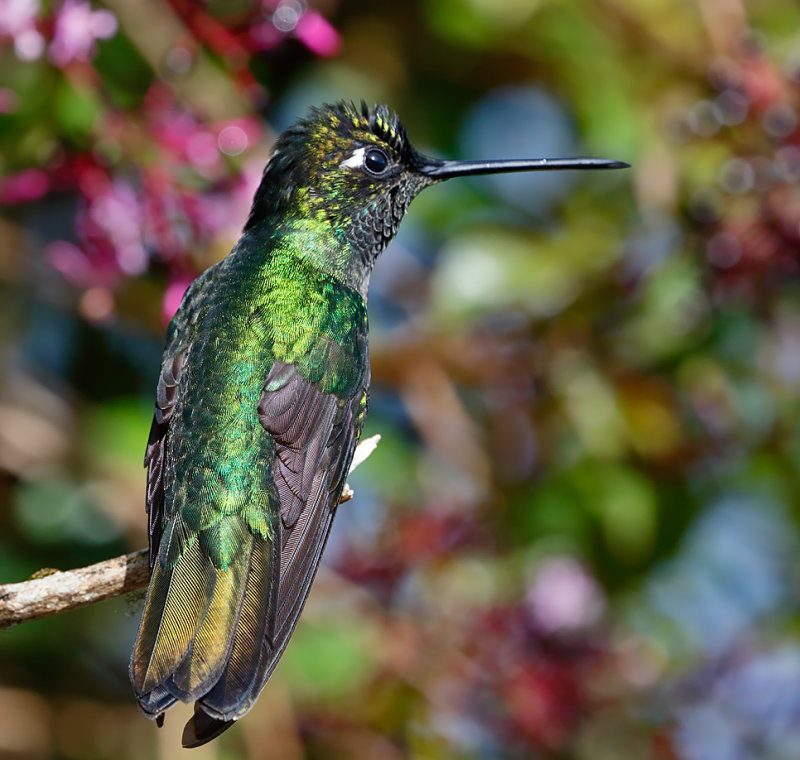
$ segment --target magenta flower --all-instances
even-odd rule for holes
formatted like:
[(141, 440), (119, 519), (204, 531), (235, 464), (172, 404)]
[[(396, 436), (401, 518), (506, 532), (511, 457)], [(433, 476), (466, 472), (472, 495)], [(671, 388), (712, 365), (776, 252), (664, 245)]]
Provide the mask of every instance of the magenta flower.
[(0, 205), (11, 205), (29, 202), (37, 200), (46, 194), (50, 188), (50, 179), (45, 171), (37, 168), (29, 168), (4, 178), (0, 182)]
[(13, 38), (15, 52), (18, 58), (27, 61), (35, 60), (42, 54), (45, 44), (44, 38), (36, 29), (36, 17), (40, 9), (40, 0), (0, 0), (0, 38)]
[(141, 206), (134, 190), (128, 183), (116, 179), (108, 188), (106, 192), (93, 199), (85, 217), (85, 229), (88, 235), (100, 236), (106, 238), (113, 248), (120, 271), (126, 275), (138, 275), (147, 268), (148, 255), (142, 244), (141, 228), (143, 223)]
[(100, 286), (108, 288), (113, 287), (125, 276), (132, 276), (142, 273), (148, 267), (149, 257), (142, 240), (143, 210), (134, 188), (122, 179), (111, 182), (98, 182), (96, 187), (85, 187), (87, 204), (78, 216), (76, 227), (79, 245), (60, 240), (48, 245), (48, 259), (53, 266), (72, 282), (85, 288)]
[(175, 108), (171, 108), (155, 114), (151, 126), (151, 133), (157, 143), (162, 149), (167, 160), (176, 161), (180, 164), (188, 163), (199, 173), (208, 179), (215, 176), (223, 166), (217, 139), (210, 128), (201, 123), (191, 114)]
[(313, 10), (307, 12), (300, 17), (294, 29), (295, 36), (313, 53), (322, 57), (329, 57), (334, 55), (339, 51), (341, 39), (338, 32), (322, 14)]
[(51, 266), (58, 271), (68, 280), (73, 283), (87, 288), (93, 286), (98, 279), (94, 270), (93, 263), (83, 250), (76, 245), (67, 241), (59, 240), (48, 244), (46, 251), (46, 257)]
[(223, 160), (224, 156), (237, 157), (260, 140), (262, 128), (255, 118), (241, 117), (212, 124), (204, 124), (193, 115), (170, 103), (159, 102), (159, 98), (155, 96), (151, 99), (149, 110), (150, 133), (161, 150), (163, 165), (176, 163), (182, 167), (188, 164), (207, 180), (212, 182), (222, 180), (229, 175), (229, 167)]
[(115, 16), (108, 10), (92, 11), (89, 1), (77, 0), (65, 0), (57, 12), (54, 30), (54, 37), (49, 53), (51, 59), (57, 66), (62, 67), (74, 60), (87, 62), (94, 52), (95, 40), (111, 38), (117, 30), (117, 22)]

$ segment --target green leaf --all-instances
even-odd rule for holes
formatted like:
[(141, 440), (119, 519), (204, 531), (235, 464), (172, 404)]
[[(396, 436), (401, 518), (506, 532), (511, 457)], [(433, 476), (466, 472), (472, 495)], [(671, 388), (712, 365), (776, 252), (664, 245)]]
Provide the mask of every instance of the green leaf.
[(57, 90), (53, 107), (56, 120), (59, 127), (65, 136), (76, 142), (83, 142), (88, 140), (94, 126), (102, 111), (101, 105), (92, 91), (84, 86), (76, 87), (64, 79)]

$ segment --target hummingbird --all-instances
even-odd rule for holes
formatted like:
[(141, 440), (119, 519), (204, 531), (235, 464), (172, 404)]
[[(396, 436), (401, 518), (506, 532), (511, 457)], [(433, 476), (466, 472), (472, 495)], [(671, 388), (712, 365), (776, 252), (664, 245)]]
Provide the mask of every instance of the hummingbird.
[(169, 326), (156, 391), (155, 410), (146, 450), (150, 582), (130, 663), (130, 678), (142, 712), (161, 726), (165, 711), (178, 701), (194, 702), (194, 714), (183, 729), (183, 747), (196, 747), (212, 740), (248, 712), (275, 668), (297, 624), (321, 558), (367, 412), (370, 380), (367, 293), (372, 266), (394, 236), (412, 200), (423, 188), (453, 177), (503, 172), (623, 168), (624, 162), (588, 158), (457, 161), (426, 157), (414, 149), (400, 120), (388, 107), (339, 103), (316, 108), (277, 138), (239, 240), (225, 258), (201, 274), (188, 289)]

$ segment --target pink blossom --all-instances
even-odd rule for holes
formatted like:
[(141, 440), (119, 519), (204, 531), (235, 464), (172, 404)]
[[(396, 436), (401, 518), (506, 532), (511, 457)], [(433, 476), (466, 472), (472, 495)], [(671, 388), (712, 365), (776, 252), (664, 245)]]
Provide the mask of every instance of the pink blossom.
[(86, 214), (85, 227), (87, 233), (104, 235), (112, 246), (121, 272), (127, 275), (135, 275), (145, 271), (148, 261), (148, 256), (142, 244), (141, 230), (142, 226), (142, 211), (134, 189), (128, 183), (117, 179), (104, 193), (93, 199)]
[(302, 15), (295, 26), (294, 32), (297, 38), (312, 52), (319, 56), (328, 57), (335, 55), (339, 50), (341, 41), (338, 31), (319, 12), (312, 10)]
[(90, 286), (94, 280), (92, 264), (83, 250), (71, 242), (60, 240), (49, 244), (46, 249), (46, 258), (52, 267), (61, 273), (69, 281), (82, 286)]
[(64, 241), (56, 241), (48, 246), (47, 254), (49, 262), (71, 281), (83, 287), (114, 287), (122, 277), (139, 274), (146, 269), (149, 258), (142, 241), (143, 212), (134, 189), (124, 180), (103, 181), (96, 177), (94, 182), (87, 186), (87, 206), (77, 215), (76, 230), (79, 240), (79, 245)]
[(37, 200), (46, 194), (50, 187), (50, 181), (47, 174), (43, 170), (35, 168), (30, 168), (5, 178), (0, 183), (0, 204), (10, 205)]
[(220, 161), (220, 155), (216, 140), (213, 135), (206, 131), (199, 130), (189, 137), (186, 143), (185, 148), (186, 155), (189, 160), (196, 168), (202, 172), (215, 166)]
[(65, 0), (57, 13), (54, 30), (54, 39), (49, 51), (50, 57), (55, 64), (62, 67), (74, 60), (87, 61), (94, 52), (95, 40), (110, 38), (115, 34), (117, 27), (116, 17), (108, 10), (92, 11), (89, 1), (77, 0)]
[(15, 51), (18, 58), (28, 61), (37, 59), (42, 53), (45, 45), (44, 37), (36, 30), (36, 17), (40, 9), (40, 0), (0, 0), (0, 38), (9, 37), (13, 39)]
[(566, 556), (548, 558), (541, 564), (527, 596), (527, 603), (537, 623), (545, 630), (551, 633), (561, 630), (579, 628), (596, 622), (604, 608), (604, 600), (595, 581), (575, 559)]
[(176, 109), (168, 109), (159, 104), (155, 104), (159, 112), (153, 115), (151, 127), (154, 136), (160, 146), (175, 154), (180, 158), (186, 157), (188, 143), (201, 129), (198, 123), (191, 115)]
[(168, 158), (182, 162), (188, 161), (202, 176), (211, 177), (222, 165), (216, 136), (207, 128), (196, 120), (192, 115), (176, 109), (166, 110), (162, 113), (157, 113), (153, 122), (152, 133), (161, 148), (165, 149)]
[(163, 103), (154, 102), (151, 131), (160, 147), (164, 150), (166, 159), (190, 163), (197, 172), (208, 179), (219, 179), (226, 174), (226, 166), (222, 160), (222, 155), (238, 156), (260, 139), (261, 127), (257, 119), (242, 117), (208, 125), (202, 124), (191, 114)]

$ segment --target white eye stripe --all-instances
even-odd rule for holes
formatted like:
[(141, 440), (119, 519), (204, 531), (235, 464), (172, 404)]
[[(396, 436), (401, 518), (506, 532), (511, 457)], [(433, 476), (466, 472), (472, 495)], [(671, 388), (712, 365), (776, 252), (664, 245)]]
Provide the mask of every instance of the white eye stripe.
[(341, 162), (340, 166), (355, 169), (363, 167), (364, 163), (364, 157), (367, 149), (363, 147), (357, 149), (352, 155), (351, 157)]

